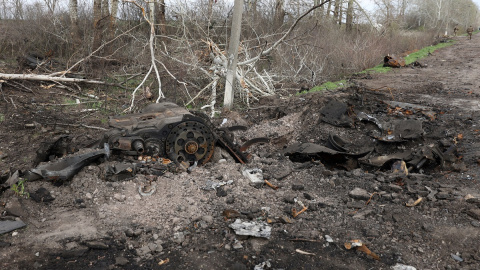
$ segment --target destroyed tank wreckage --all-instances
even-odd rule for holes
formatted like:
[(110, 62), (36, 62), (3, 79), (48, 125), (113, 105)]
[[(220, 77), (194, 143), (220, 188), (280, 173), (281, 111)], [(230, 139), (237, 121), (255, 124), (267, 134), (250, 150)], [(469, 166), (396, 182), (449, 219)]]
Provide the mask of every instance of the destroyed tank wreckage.
[[(148, 105), (139, 113), (120, 116), (110, 117), (109, 124), (111, 128), (104, 134), (103, 138), (91, 145), (92, 150), (82, 154), (72, 154), (51, 162), (42, 164), (26, 172), (23, 177), (29, 180), (41, 179), (66, 181), (70, 179), (80, 170), (95, 160), (115, 155), (145, 156), (166, 158), (179, 165), (186, 167), (202, 165), (208, 162), (212, 157), (217, 145), (223, 148), (239, 163), (248, 163), (249, 155), (244, 152), (250, 145), (269, 141), (264, 138), (258, 138), (248, 141), (244, 145), (240, 146), (234, 143), (231, 131), (247, 128), (245, 127), (216, 128), (205, 114), (197, 112), (191, 112), (173, 103), (165, 102)], [(37, 151), (37, 156), (50, 157), (54, 148), (63, 143), (59, 140), (66, 140), (69, 136), (63, 136), (57, 141), (49, 143), (43, 150)], [(48, 160), (38, 160), (43, 162)]]

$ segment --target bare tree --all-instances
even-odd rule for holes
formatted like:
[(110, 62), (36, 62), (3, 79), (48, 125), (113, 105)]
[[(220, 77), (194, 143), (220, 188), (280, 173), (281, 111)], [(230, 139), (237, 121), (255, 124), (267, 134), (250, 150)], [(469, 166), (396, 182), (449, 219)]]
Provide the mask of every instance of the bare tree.
[(25, 19), (24, 18), (23, 1), (21, 0), (13, 0), (14, 15), (13, 13), (13, 15), (14, 19), (19, 20)]
[(333, 18), (335, 23), (341, 24), (342, 17), (341, 16), (341, 11), (343, 0), (335, 0), (334, 12), (334, 16)]
[[(157, 22), (159, 25), (159, 32), (161, 35), (165, 35), (167, 34), (166, 27), (166, 9), (165, 0), (159, 0), (157, 1), (156, 14)], [(209, 0), (212, 1), (214, 0)]]
[(283, 24), (285, 16), (285, 12), (284, 5), (285, 4), (284, 0), (276, 0), (275, 3), (275, 7), (274, 20), (273, 18), (274, 23), (273, 24), (275, 29), (280, 28)]
[(102, 15), (102, 1), (104, 0), (94, 0), (93, 5), (93, 30), (94, 34), (93, 43), (93, 48), (99, 48), (102, 42), (103, 33), (101, 25)]
[(49, 12), (49, 14), (54, 14), (57, 4), (57, 0), (44, 0), (45, 4), (46, 5)]
[(334, 1), (329, 1), (328, 4), (326, 12), (326, 18), (329, 19), (331, 15), (332, 2)]
[(348, 31), (352, 31), (353, 27), (353, 15), (354, 9), (353, 4), (354, 6), (354, 0), (348, 0), (347, 12), (346, 21), (346, 30)]
[(78, 0), (69, 0), (69, 12), (71, 24), (70, 33), (71, 37), (74, 42), (74, 44), (78, 44), (79, 43), (78, 28)]
[(110, 14), (109, 33), (110, 39), (112, 39), (114, 38), (117, 25), (118, 7), (119, 1), (117, 0), (111, 0), (111, 10)]

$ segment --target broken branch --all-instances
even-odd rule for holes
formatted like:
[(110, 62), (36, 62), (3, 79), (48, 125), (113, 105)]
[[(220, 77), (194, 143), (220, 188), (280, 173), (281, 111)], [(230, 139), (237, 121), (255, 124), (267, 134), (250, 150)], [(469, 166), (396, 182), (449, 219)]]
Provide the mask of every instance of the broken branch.
[(0, 73), (0, 79), (9, 80), (21, 80), (40, 81), (44, 81), (65, 82), (81, 82), (93, 84), (105, 84), (105, 82), (93, 80), (83, 79), (74, 78), (56, 77), (47, 75), (27, 74), (10, 74)]

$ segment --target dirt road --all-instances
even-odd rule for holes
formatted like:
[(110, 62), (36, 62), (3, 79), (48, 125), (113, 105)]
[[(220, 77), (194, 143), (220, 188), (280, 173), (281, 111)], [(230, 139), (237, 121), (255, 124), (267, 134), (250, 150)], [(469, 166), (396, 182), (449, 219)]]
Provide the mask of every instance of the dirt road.
[[(161, 176), (137, 175), (132, 179), (116, 182), (105, 181), (102, 176), (103, 164), (93, 164), (85, 168), (69, 182), (59, 185), (44, 181), (26, 182), (26, 189), (31, 195), (46, 191), (54, 199), (48, 202), (18, 197), (10, 190), (3, 191), (0, 198), (1, 221), (20, 219), (28, 226), (0, 236), (0, 269), (393, 269), (410, 266), (420, 269), (480, 269), (480, 253), (478, 246), (480, 235), (479, 131), (480, 59), (480, 34), (470, 41), (458, 36), (456, 45), (439, 50), (420, 62), (428, 67), (402, 68), (389, 73), (352, 77), (357, 86), (337, 91), (299, 96), (265, 98), (246, 111), (224, 115), (214, 121), (220, 124), (225, 117), (228, 125), (248, 124), (249, 129), (234, 136), (240, 141), (259, 136), (270, 137), (271, 143), (250, 148), (253, 160), (244, 166), (226, 159), (213, 161), (188, 173), (168, 172)], [(80, 148), (99, 136), (100, 132), (77, 125), (105, 127), (101, 112), (85, 113), (72, 106), (60, 108), (43, 104), (62, 101), (64, 90), (52, 88), (55, 94), (45, 95), (46, 89), (36, 85), (29, 85), (33, 93), (4, 85), (0, 107), (2, 118), (0, 133), (0, 167), (4, 182), (9, 171), (31, 168), (40, 141), (68, 133)], [(235, 223), (256, 224), (272, 234), (267, 237), (246, 236), (233, 229)], [(262, 177), (278, 187), (254, 186), (242, 172), (246, 169), (262, 169)], [(155, 185), (157, 191), (150, 196), (139, 195), (138, 188), (150, 181)], [(409, 170), (391, 168), (402, 160)], [(302, 210), (304, 205), (306, 210), (294, 218), (293, 212)], [(340, 145), (341, 150), (333, 150), (331, 143)]]

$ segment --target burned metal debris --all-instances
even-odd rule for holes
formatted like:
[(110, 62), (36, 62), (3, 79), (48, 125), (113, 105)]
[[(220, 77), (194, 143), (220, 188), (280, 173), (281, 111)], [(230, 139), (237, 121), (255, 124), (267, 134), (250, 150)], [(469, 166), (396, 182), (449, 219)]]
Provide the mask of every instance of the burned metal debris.
[[(108, 159), (110, 154), (127, 157), (139, 157), (138, 162), (109, 164), (104, 169), (103, 178), (110, 181), (118, 181), (132, 178), (139, 170), (154, 175), (162, 175), (167, 169), (167, 164), (172, 162), (185, 171), (191, 172), (198, 165), (203, 165), (211, 159), (217, 145), (225, 149), (237, 162), (244, 163), (248, 162), (250, 157), (244, 151), (254, 144), (269, 142), (267, 138), (256, 138), (246, 142), (241, 146), (234, 143), (232, 130), (245, 130), (247, 127), (216, 128), (204, 114), (191, 112), (173, 103), (165, 102), (149, 105), (141, 113), (111, 117), (109, 123), (111, 129), (104, 134), (103, 138), (91, 145), (98, 150), (92, 150), (82, 154), (70, 154), (74, 149), (71, 145), (71, 139), (67, 136), (63, 136), (42, 144), (37, 153), (36, 164), (41, 162), (50, 161), (42, 164), (24, 173), (22, 177), (29, 180), (44, 179), (58, 181), (70, 180), (80, 169), (100, 158)], [(156, 164), (140, 165), (147, 162)]]
[(351, 127), (353, 123), (351, 118), (348, 115), (348, 109), (349, 111), (348, 105), (335, 99), (331, 99), (320, 111), (321, 115), (322, 115), (321, 120), (327, 123), (331, 124), (335, 126), (347, 127)]
[(442, 141), (424, 146), (425, 125), (429, 126), (426, 122), (436, 120), (436, 113), (432, 108), (415, 104), (395, 101), (379, 101), (373, 112), (364, 111), (361, 104), (355, 104), (354, 100), (347, 103), (337, 100), (329, 100), (322, 109), (320, 119), (325, 122), (337, 127), (354, 128), (360, 135), (354, 144), (346, 141), (336, 134), (329, 134), (328, 138), (323, 138), (323, 144), (310, 143), (295, 143), (283, 150), (283, 154), (287, 156), (294, 162), (307, 162), (311, 161), (320, 162), (328, 166), (349, 170), (361, 167), (367, 170), (372, 169), (390, 170), (394, 174), (407, 176), (411, 172), (421, 172), (425, 168), (434, 168), (439, 166), (443, 169), (462, 170), (462, 163), (456, 155), (456, 144), (455, 139), (450, 143), (446, 144)]

